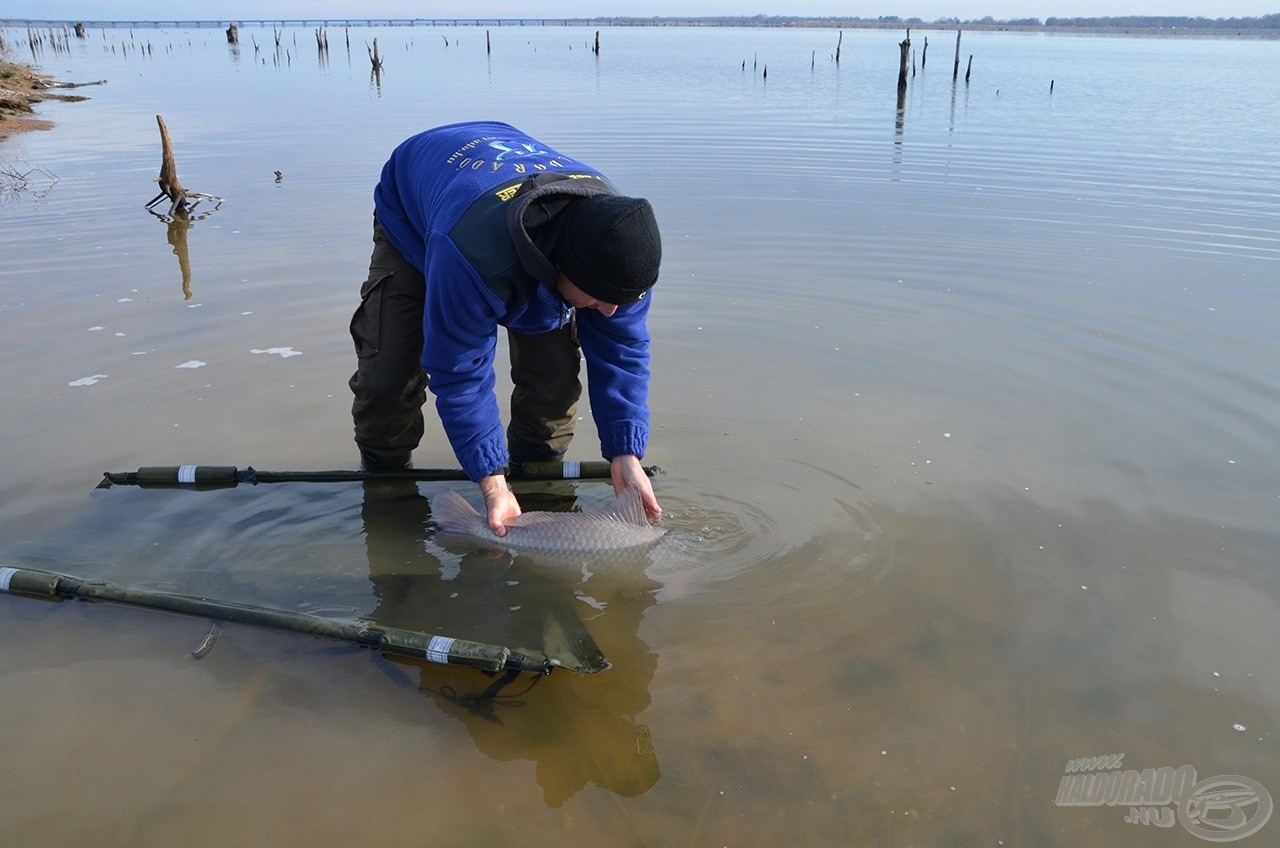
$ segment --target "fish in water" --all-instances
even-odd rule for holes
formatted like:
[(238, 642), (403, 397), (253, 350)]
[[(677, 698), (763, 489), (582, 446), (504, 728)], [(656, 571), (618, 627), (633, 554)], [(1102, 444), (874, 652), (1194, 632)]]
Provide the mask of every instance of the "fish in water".
[(430, 499), (431, 513), (441, 533), (455, 534), (491, 547), (497, 547), (520, 553), (560, 556), (583, 554), (601, 555), (641, 549), (657, 542), (666, 531), (663, 527), (651, 525), (643, 508), (639, 491), (629, 485), (609, 506), (594, 512), (523, 512), (513, 524), (508, 525), (506, 535), (500, 537), (489, 528), (486, 517), (477, 512), (457, 491), (447, 490)]

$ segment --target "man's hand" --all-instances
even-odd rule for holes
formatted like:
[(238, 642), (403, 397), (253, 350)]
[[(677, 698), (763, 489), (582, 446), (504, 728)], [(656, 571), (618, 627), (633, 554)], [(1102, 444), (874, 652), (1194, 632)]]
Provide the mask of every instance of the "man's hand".
[(478, 484), (486, 506), (487, 519), (490, 529), (498, 536), (505, 536), (507, 529), (506, 525), (514, 521), (521, 513), (520, 507), (504, 476), (499, 473), (481, 479)]
[(661, 517), (662, 511), (653, 492), (651, 480), (645, 472), (638, 457), (628, 454), (620, 454), (611, 459), (611, 478), (615, 494), (619, 494), (629, 485), (633, 486), (640, 492), (642, 504), (651, 523), (656, 523)]

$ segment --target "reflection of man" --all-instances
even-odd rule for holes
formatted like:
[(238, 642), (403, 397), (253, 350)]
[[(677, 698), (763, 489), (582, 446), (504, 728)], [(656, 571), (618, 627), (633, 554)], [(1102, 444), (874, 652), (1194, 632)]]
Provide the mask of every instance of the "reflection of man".
[[(613, 587), (588, 585), (601, 612), (592, 619), (592, 634), (613, 666), (593, 676), (558, 670), (545, 680), (525, 676), (498, 691), (490, 702), (476, 699), (492, 682), (476, 670), (390, 658), (421, 669), (421, 688), (441, 710), (464, 724), (479, 750), (495, 760), (532, 760), (547, 803), (556, 808), (590, 782), (627, 798), (641, 794), (656, 784), (660, 770), (645, 727), (634, 720), (650, 703), (648, 690), (658, 659), (636, 635), (645, 610), (653, 603), (654, 585), (633, 581)], [(370, 618), (379, 624), (529, 649), (560, 637), (560, 631), (584, 628), (574, 608), (573, 589), (533, 566), (485, 551), (471, 552), (449, 568), (430, 552), (425, 541), (430, 508), (412, 481), (377, 480), (365, 482), (362, 513), (370, 571), (378, 606)], [(537, 681), (530, 691), (520, 694), (527, 682)]]
[[(404, 467), (422, 437), (426, 386), (435, 394), (437, 411), (458, 461), (483, 494), (490, 526), (499, 536), (521, 510), (501, 471), (507, 463), (562, 458), (571, 438), (579, 394), (579, 351), (585, 356), (592, 410), (616, 491), (635, 485), (651, 517), (661, 512), (641, 464), (649, 435), (648, 390), (650, 337), (645, 323), (662, 253), (657, 223), (647, 200), (617, 195), (603, 175), (503, 123), (485, 122), (438, 127), (405, 140), (390, 156), (375, 192), (374, 248), (359, 307), (350, 323), (359, 363), (351, 381), (355, 435), (364, 466), (376, 471)], [(494, 393), (493, 364), (498, 326), (507, 327), (514, 385), (510, 425), (504, 435)]]

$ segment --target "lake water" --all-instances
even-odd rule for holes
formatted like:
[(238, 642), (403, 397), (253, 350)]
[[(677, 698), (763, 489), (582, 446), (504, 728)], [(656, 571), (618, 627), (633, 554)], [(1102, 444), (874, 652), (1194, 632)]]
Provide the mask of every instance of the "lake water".
[[(208, 623), (127, 608), (0, 597), (0, 818), (7, 846), (184, 844), (1182, 846), (1200, 844), (1188, 805), (1141, 794), (1090, 807), (1062, 792), (1070, 760), (1123, 753), (1121, 770), (1194, 768), (1199, 781), (1234, 774), (1280, 794), (1280, 109), (1280, 41), (964, 33), (959, 81), (953, 81), (954, 33), (915, 31), (916, 70), (899, 102), (896, 31), (850, 31), (814, 30), (604, 28), (597, 57), (591, 29), (516, 27), (478, 28), (329, 29), (326, 55), (310, 29), (243, 28), (237, 52), (218, 29), (98, 29), (35, 57), (44, 72), (88, 86), (88, 102), (40, 106), (56, 128), (0, 140), (0, 163), (42, 169), (0, 201), (0, 553), (5, 563), (337, 617), (359, 616), (428, 630), (443, 616), (481, 640), (578, 621), (613, 665), (603, 673), (521, 680), (478, 710), (469, 698), (493, 682), (481, 672), (400, 660), (297, 636), (228, 625), (208, 657), (193, 660)], [(355, 364), (346, 326), (367, 266), (372, 187), (384, 158), (400, 139), (437, 123), (505, 119), (609, 174), (621, 191), (651, 198), (664, 231), (664, 266), (651, 317), (655, 343), (650, 462), (674, 538), (632, 569), (575, 571), (446, 550), (432, 540), (422, 500), (443, 485), (275, 484), (205, 492), (95, 486), (103, 472), (192, 463), (295, 469), (355, 468), (346, 382)], [(156, 114), (169, 125), (182, 184), (225, 201), (186, 229), (147, 213), (161, 159)], [(588, 510), (609, 500), (605, 484), (584, 481), (545, 493)], [(456, 465), (431, 416), (417, 467)], [(589, 415), (570, 456), (596, 459)], [(1268, 800), (1256, 793), (1236, 809), (1255, 826)], [(373, 78), (366, 48), (376, 36), (385, 70)], [(1272, 844), (1274, 822), (1242, 844)]]

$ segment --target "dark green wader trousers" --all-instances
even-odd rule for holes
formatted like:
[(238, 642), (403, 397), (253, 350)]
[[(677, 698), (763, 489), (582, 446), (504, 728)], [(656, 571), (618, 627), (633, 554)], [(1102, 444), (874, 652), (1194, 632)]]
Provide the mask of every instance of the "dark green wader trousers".
[[(376, 470), (402, 467), (425, 433), (423, 414), (428, 377), (421, 368), (425, 279), (388, 240), (375, 219), (369, 274), (361, 289), (361, 303), (349, 324), (357, 355), (357, 370), (348, 382), (355, 397), (352, 410), (356, 439), (365, 466)], [(508, 330), (512, 380), (511, 421), (506, 433), (513, 462), (561, 459), (572, 438), (577, 404), (581, 394), (580, 353), (573, 321), (564, 328), (541, 334), (526, 334)]]

